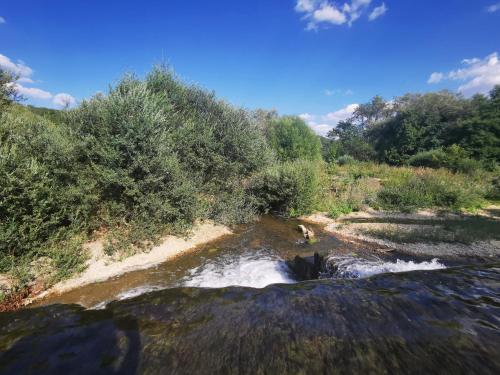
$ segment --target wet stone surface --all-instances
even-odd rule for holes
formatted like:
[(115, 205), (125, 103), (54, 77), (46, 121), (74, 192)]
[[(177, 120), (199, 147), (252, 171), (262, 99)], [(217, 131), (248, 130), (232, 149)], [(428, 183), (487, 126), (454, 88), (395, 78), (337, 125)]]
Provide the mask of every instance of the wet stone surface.
[(110, 303), (105, 310), (86, 310), (74, 305), (55, 305), (0, 315), (0, 373), (5, 374), (42, 373), (86, 373), (256, 374), (414, 373), (493, 374), (500, 372), (500, 264), (485, 266), (462, 267), (442, 270), (380, 275), (365, 279), (345, 280), (321, 280), (285, 285), (275, 285), (260, 289), (233, 287), (213, 289), (177, 288), (153, 292), (129, 300)]

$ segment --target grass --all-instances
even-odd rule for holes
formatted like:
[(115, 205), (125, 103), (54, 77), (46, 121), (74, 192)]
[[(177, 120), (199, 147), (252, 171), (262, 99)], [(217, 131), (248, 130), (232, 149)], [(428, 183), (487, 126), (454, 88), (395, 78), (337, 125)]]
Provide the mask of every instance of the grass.
[(454, 173), (445, 169), (438, 169), (403, 167), (395, 167), (373, 163), (360, 162), (341, 165), (331, 164), (328, 168), (329, 199), (325, 205), (325, 210), (334, 218), (368, 206), (377, 209), (405, 212), (411, 212), (421, 209), (441, 209), (457, 212), (474, 212), (488, 205), (488, 198), (495, 182), (495, 174), (483, 171), (479, 171), (475, 174)]

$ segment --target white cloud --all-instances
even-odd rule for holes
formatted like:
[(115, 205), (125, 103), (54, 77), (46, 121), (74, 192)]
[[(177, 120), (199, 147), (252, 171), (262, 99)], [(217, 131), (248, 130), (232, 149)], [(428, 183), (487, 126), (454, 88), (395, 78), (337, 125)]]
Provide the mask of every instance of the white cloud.
[(370, 21), (372, 21), (378, 18), (386, 13), (388, 9), (385, 4), (386, 3), (381, 3), (383, 4), (379, 6), (373, 9), (373, 10), (368, 17)]
[(500, 3), (496, 3), (491, 5), (486, 8), (487, 12), (492, 13), (496, 12), (500, 10)]
[(70, 107), (76, 104), (76, 101), (74, 97), (69, 94), (65, 93), (60, 93), (56, 95), (55, 95), (52, 100), (54, 104), (64, 108)]
[(304, 114), (300, 114), (299, 117), (305, 121), (308, 122), (308, 121), (312, 121), (314, 119), (314, 115), (312, 115), (308, 113), (302, 113)]
[(335, 7), (335, 6), (328, 3), (324, 3), (312, 13), (313, 19), (316, 23), (326, 22), (337, 25), (341, 25), (347, 21), (345, 14)]
[(323, 121), (327, 121), (335, 123), (335, 124), (341, 121), (345, 120), (351, 116), (358, 106), (358, 104), (351, 104), (339, 110), (332, 112), (328, 113), (322, 117)]
[(437, 83), (438, 83), (443, 80), (444, 76), (444, 74), (443, 73), (435, 72), (431, 74), (427, 82), (430, 84)]
[[(295, 7), (296, 12), (304, 14), (303, 19), (307, 21), (306, 30), (317, 30), (320, 25), (340, 25), (347, 24), (351, 26), (353, 22), (360, 18), (363, 13), (367, 12), (372, 0), (353, 0), (346, 2), (341, 6), (329, 0), (297, 0)], [(374, 9), (371, 13), (369, 17), (374, 19), (384, 14), (387, 10), (384, 3), (382, 5)]]
[(15, 63), (8, 58), (7, 56), (0, 54), (0, 68), (1, 68), (19, 76), (21, 78), (29, 78), (33, 74), (33, 70), (22, 62), (23, 61), (18, 61), (18, 63)]
[(17, 92), (22, 95), (30, 98), (46, 100), (52, 99), (53, 95), (49, 92), (38, 88), (25, 87), (21, 85), (16, 83), (14, 86)]
[(428, 81), (430, 83), (436, 83), (442, 80), (450, 80), (463, 82), (462, 83), (457, 90), (467, 96), (470, 96), (476, 93), (486, 93), (496, 85), (500, 85), (500, 61), (496, 52), (487, 56), (483, 59), (476, 58), (463, 60), (462, 63), (465, 67), (445, 73), (432, 73)]
[(0, 16), (0, 24), (2, 24), (6, 23), (6, 22), (5, 18)]
[(34, 84), (35, 82), (31, 77), (33, 74), (33, 69), (28, 66), (22, 61), (14, 62), (7, 56), (0, 54), (0, 68), (12, 73), (18, 77), (17, 81), (13, 84), (18, 93), (28, 98), (40, 100), (52, 100), (53, 104), (64, 108), (73, 106), (77, 103), (74, 97), (66, 93), (61, 93), (54, 95), (48, 91), (39, 88), (22, 86), (22, 84)]
[(326, 136), (328, 132), (332, 129), (337, 125), (339, 121), (347, 120), (351, 116), (358, 106), (358, 104), (350, 104), (336, 111), (330, 112), (324, 115), (315, 115), (306, 113), (299, 115), (309, 126), (309, 127), (319, 135)]
[(315, 0), (297, 0), (296, 7), (295, 5), (295, 10), (298, 12), (312, 12), (314, 9), (317, 1)]

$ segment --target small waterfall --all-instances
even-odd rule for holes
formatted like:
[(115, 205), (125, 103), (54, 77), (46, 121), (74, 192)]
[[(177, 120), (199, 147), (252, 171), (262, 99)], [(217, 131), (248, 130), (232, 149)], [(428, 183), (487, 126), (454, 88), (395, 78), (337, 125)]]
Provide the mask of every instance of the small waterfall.
[(217, 258), (191, 270), (189, 275), (184, 279), (183, 286), (217, 288), (229, 286), (242, 286), (258, 288), (262, 288), (270, 284), (283, 283), (293, 283), (295, 282), (291, 277), (287, 266), (284, 261), (269, 252), (259, 251), (260, 252), (245, 253), (239, 256), (224, 255), (223, 257)]
[(362, 278), (371, 276), (382, 273), (395, 273), (419, 270), (428, 270), (443, 269), (447, 267), (444, 264), (440, 263), (437, 258), (427, 261), (418, 262), (401, 260), (391, 261), (383, 260), (379, 258), (375, 257), (368, 259), (355, 256), (332, 256), (327, 259), (328, 271), (326, 277), (341, 278)]

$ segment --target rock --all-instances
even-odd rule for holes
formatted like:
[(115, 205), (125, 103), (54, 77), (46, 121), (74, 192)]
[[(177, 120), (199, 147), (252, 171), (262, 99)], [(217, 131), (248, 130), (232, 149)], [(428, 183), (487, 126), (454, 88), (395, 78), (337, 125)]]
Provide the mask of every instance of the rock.
[(314, 253), (314, 256), (307, 257), (303, 257), (297, 256), (291, 261), (286, 262), (290, 268), (294, 273), (296, 277), (299, 281), (318, 279), (320, 275), (320, 273), (325, 271), (326, 267), (324, 257), (319, 255), (318, 253)]
[(298, 229), (302, 232), (305, 239), (307, 240), (311, 240), (313, 239), (315, 235), (313, 231), (312, 230), (307, 228), (303, 225), (298, 225)]

